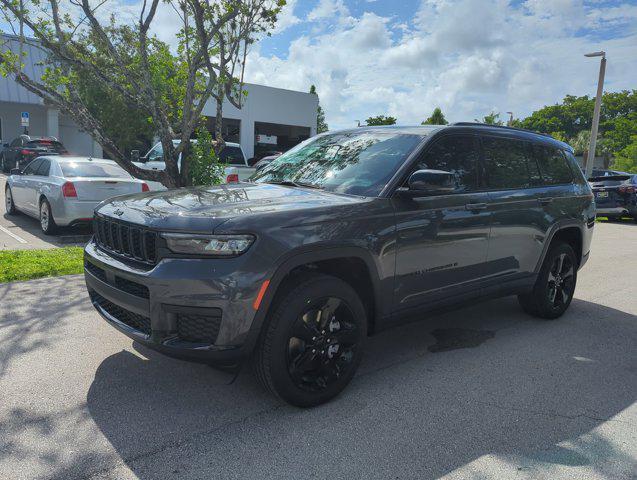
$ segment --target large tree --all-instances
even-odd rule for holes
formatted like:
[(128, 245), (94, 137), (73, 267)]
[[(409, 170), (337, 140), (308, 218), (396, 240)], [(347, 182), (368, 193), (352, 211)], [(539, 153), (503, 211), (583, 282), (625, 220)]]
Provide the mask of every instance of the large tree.
[(420, 124), (422, 125), (447, 125), (448, 123), (444, 115), (439, 107), (436, 107), (433, 111), (430, 117), (429, 117)]
[(393, 125), (397, 123), (397, 118), (389, 116), (379, 115), (374, 117), (370, 117), (365, 120), (367, 126)]
[[(329, 130), (328, 124), (326, 123), (324, 111), (319, 103), (317, 107), (317, 133), (321, 133), (326, 132)], [(318, 96), (315, 85), (311, 85), (309, 93), (313, 94)]]
[[(191, 135), (200, 122), (203, 108), (210, 98), (216, 103), (216, 120), (215, 137), (217, 154), (224, 144), (221, 131), (224, 98), (240, 109), (243, 100), (242, 78), (248, 46), (260, 35), (273, 27), (284, 0), (142, 0), (136, 21), (126, 24), (112, 16), (104, 17), (100, 10), (107, 2), (92, 2), (88, 0), (73, 0), (64, 3), (64, 10), (59, 0), (0, 0), (4, 16), (19, 39), (19, 51), (0, 48), (0, 67), (26, 89), (42, 97), (47, 104), (57, 107), (72, 118), (84, 130), (89, 132), (111, 158), (136, 177), (161, 182), (168, 187), (189, 185), (188, 153)], [(104, 123), (104, 118), (96, 111), (82, 82), (84, 76), (90, 87), (146, 115), (162, 143), (166, 167), (164, 171), (143, 170), (135, 166)], [(159, 8), (172, 8), (180, 29), (176, 54), (164, 49), (152, 34), (153, 22)], [(47, 51), (49, 65), (43, 78), (32, 78), (23, 67), (26, 43)], [(183, 152), (181, 171), (178, 167), (178, 159)], [(175, 138), (181, 141), (176, 147), (172, 142)], [(36, 39), (26, 38), (25, 30)]]

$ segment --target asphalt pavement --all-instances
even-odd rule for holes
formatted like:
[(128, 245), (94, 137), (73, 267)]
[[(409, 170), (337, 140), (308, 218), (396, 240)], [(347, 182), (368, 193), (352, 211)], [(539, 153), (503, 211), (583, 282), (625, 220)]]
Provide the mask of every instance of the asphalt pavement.
[(360, 371), (342, 395), (327, 405), (305, 411), (279, 403), (262, 390), (246, 370), (235, 380), (206, 366), (170, 359), (143, 348), (108, 326), (91, 308), (81, 278), (77, 276), (0, 285), (0, 478), (10, 480), (41, 478), (80, 479), (229, 479), (233, 478), (404, 479), (452, 478), (457, 479), (635, 479), (637, 464), (637, 222), (597, 224), (590, 261), (580, 273), (576, 296), (568, 312), (558, 321), (540, 321), (522, 313), (514, 298), (501, 299), (441, 314), (423, 316), (422, 321), (371, 336)]
[(90, 227), (62, 227), (56, 235), (45, 235), (41, 230), (38, 220), (23, 214), (14, 215), (10, 216), (6, 214), (5, 200), (4, 196), (5, 192), (6, 176), (0, 172), (0, 191), (2, 198), (0, 205), (0, 250), (35, 249), (55, 248), (60, 246), (83, 245), (90, 239)]

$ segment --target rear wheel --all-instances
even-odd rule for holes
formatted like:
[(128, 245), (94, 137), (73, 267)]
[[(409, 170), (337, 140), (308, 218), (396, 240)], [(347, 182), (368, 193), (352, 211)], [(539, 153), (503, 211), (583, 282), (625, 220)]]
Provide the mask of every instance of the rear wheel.
[(54, 234), (57, 227), (55, 223), (50, 205), (47, 199), (45, 198), (40, 201), (40, 214), (39, 216), (41, 228), (44, 233), (48, 235)]
[(13, 199), (11, 188), (8, 185), (5, 189), (5, 209), (7, 214), (10, 215), (15, 215), (17, 212)]
[(577, 279), (577, 263), (576, 256), (572, 247), (565, 243), (558, 243), (551, 247), (545, 259), (532, 292), (528, 294), (518, 296), (519, 303), (527, 313), (545, 319), (554, 319), (560, 317), (566, 310), (572, 301)]
[(361, 360), (363, 344), (366, 337), (366, 313), (361, 301), (350, 285), (337, 278), (321, 274), (309, 274), (283, 289), (274, 305), (265, 331), (256, 349), (253, 361), (257, 378), (271, 392), (288, 403), (302, 407), (315, 406), (328, 401), (342, 391), (352, 378)]

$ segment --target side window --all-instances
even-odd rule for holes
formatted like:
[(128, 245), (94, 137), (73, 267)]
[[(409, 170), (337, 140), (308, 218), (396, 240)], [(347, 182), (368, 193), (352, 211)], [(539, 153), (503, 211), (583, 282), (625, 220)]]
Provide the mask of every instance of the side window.
[(526, 143), (518, 140), (490, 137), (483, 137), (483, 147), (487, 180), (487, 183), (490, 189), (504, 189), (527, 188), (533, 185), (534, 181), (538, 180), (537, 169), (532, 175), (529, 167), (531, 167), (528, 156), (528, 151)]
[(455, 191), (459, 193), (476, 190), (477, 186), (477, 167), (479, 155), (479, 146), (477, 137), (469, 135), (450, 135), (444, 137), (437, 141), (430, 147), (426, 151), (423, 157), (412, 171), (425, 169), (440, 170), (454, 174), (455, 178), (456, 187)]
[(43, 176), (47, 176), (49, 175), (50, 165), (50, 161), (45, 159), (41, 163), (35, 172), (35, 175)]
[(220, 154), (220, 161), (233, 165), (245, 166), (245, 161), (242, 150), (240, 148), (232, 146), (226, 146)]
[(570, 168), (565, 157), (559, 149), (534, 144), (533, 148), (534, 156), (538, 164), (543, 180), (544, 184), (551, 185), (563, 184), (572, 182), (573, 176)]
[(27, 165), (23, 172), (23, 175), (35, 175), (35, 172), (38, 168), (42, 162), (42, 159), (36, 159)]
[(159, 143), (152, 149), (151, 150), (148, 155), (148, 161), (163, 161), (163, 147), (161, 143)]

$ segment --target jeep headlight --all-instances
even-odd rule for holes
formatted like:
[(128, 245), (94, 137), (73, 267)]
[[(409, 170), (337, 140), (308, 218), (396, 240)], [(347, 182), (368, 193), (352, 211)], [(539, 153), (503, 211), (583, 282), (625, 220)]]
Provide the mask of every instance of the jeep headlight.
[(234, 256), (242, 254), (248, 249), (255, 239), (253, 235), (206, 235), (192, 234), (170, 233), (165, 233), (161, 235), (167, 241), (167, 246), (173, 253), (219, 256)]

